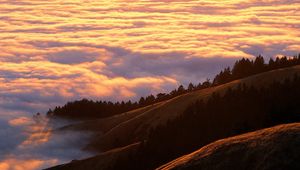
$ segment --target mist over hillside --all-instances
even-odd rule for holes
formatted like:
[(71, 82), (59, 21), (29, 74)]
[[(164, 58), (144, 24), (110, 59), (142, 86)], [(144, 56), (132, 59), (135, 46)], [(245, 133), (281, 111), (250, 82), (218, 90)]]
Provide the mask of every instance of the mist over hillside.
[(7, 170), (24, 169), (28, 170), (41, 169), (51, 166), (69, 161), (73, 159), (86, 158), (95, 154), (80, 149), (87, 144), (88, 139), (90, 141), (91, 134), (87, 132), (86, 133), (71, 131), (65, 133), (61, 133), (54, 130), (60, 127), (65, 126), (71, 123), (76, 123), (73, 121), (60, 119), (56, 118), (55, 120), (49, 119), (44, 115), (33, 115), (26, 113), (18, 113), (22, 115), (18, 117), (17, 113), (2, 112), (0, 114), (5, 114), (10, 113), (10, 117), (0, 119), (0, 140), (1, 138), (0, 147), (0, 169)]

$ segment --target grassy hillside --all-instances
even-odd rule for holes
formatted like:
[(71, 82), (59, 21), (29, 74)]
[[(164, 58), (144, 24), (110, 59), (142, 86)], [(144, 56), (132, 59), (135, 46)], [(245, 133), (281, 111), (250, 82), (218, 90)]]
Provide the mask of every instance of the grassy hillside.
[(100, 134), (106, 133), (107, 132), (113, 128), (121, 123), (129, 120), (159, 105), (161, 103), (157, 103), (152, 105), (137, 109), (127, 112), (110, 117), (106, 118), (91, 120), (84, 121), (76, 124), (69, 125), (59, 129), (60, 130), (71, 130), (86, 131), (90, 131), (97, 132)]
[(294, 124), (287, 124), (248, 133), (214, 142), (190, 154), (183, 156), (156, 169), (157, 170), (200, 170), (223, 170), (242, 169), (253, 170), (262, 169), (266, 170), (293, 169), (300, 169), (300, 144), (300, 126), (299, 122)]
[[(106, 133), (98, 135), (91, 144), (90, 147), (95, 147), (101, 151), (105, 151), (117, 147), (122, 147), (142, 140), (146, 138), (150, 130), (157, 127), (159, 125), (165, 124), (182, 114), (189, 105), (198, 100), (204, 99), (205, 100), (214, 93), (224, 94), (228, 88), (234, 88), (243, 83), (249, 86), (264, 87), (275, 81), (282, 81), (286, 78), (292, 78), (297, 72), (300, 76), (300, 66), (295, 66), (289, 68), (281, 69), (260, 74), (243, 79), (234, 81), (223, 85), (210, 88), (193, 92), (179, 96), (170, 100), (158, 103), (152, 106), (132, 111), (128, 113), (110, 118), (102, 120), (91, 121), (77, 126), (79, 128), (83, 128), (87, 126), (92, 126), (94, 127), (89, 129), (103, 129)], [(110, 130), (106, 132), (102, 127), (111, 122), (116, 122), (115, 126), (110, 126)], [(100, 122), (105, 122), (104, 124)]]
[(107, 152), (102, 153), (97, 156), (90, 158), (82, 160), (74, 160), (70, 163), (57, 166), (47, 169), (50, 170), (94, 170), (98, 169), (105, 170), (109, 170), (113, 168), (114, 163), (121, 160), (126, 161), (127, 161), (131, 154), (136, 152), (139, 145), (139, 143), (135, 143), (125, 147), (119, 148), (114, 149)]
[[(259, 74), (242, 79), (233, 81), (223, 85), (192, 92), (177, 97), (169, 100), (165, 101), (143, 108), (112, 117), (104, 119), (95, 120), (67, 127), (64, 129), (91, 130), (95, 131), (98, 133), (89, 146), (89, 148), (93, 148), (103, 152), (118, 148), (123, 148), (127, 146), (131, 146), (134, 143), (142, 142), (147, 139), (148, 140), (148, 135), (152, 129), (166, 125), (181, 116), (187, 112), (187, 108), (196, 102), (200, 100), (206, 101), (216, 94), (224, 95), (228, 89), (236, 89), (241, 84), (258, 88), (267, 87), (276, 81), (279, 82), (283, 82), (287, 79), (293, 79), (296, 74), (300, 76), (300, 65), (288, 68), (280, 69)], [(147, 167), (148, 162), (143, 163), (147, 157), (145, 157), (145, 150), (142, 148), (148, 146), (142, 143), (142, 147), (138, 147), (138, 154), (143, 154), (141, 155), (132, 154), (129, 161), (118, 160), (119, 167), (111, 167), (111, 169), (116, 169), (126, 166), (133, 170), (132, 162), (143, 164)], [(226, 129), (232, 132), (227, 128), (222, 129), (223, 125), (218, 128), (214, 129), (212, 136), (208, 138), (210, 140), (203, 140), (200, 145), (207, 144), (213, 140), (220, 139), (231, 134), (236, 134), (238, 132), (230, 133), (222, 136), (218, 135)], [(241, 117), (246, 119), (250, 116), (252, 122), (257, 122), (256, 114), (243, 116), (241, 112)], [(157, 157), (158, 155), (154, 156), (157, 148), (150, 149), (150, 150), (155, 152), (148, 154), (149, 160), (153, 157)], [(239, 119), (228, 119), (222, 123), (227, 122), (224, 125), (233, 123), (229, 120), (239, 121)], [(98, 162), (103, 160), (105, 157), (95, 157), (93, 160)], [(198, 120), (200, 124), (206, 125), (205, 124), (209, 119), (205, 119), (201, 120)], [(253, 128), (256, 129), (266, 127), (267, 125), (263, 124)], [(205, 134), (195, 134), (195, 136), (200, 135), (203, 139), (206, 138)], [(92, 169), (101, 169), (101, 166), (97, 166)], [(162, 152), (168, 152), (163, 149), (158, 150)], [(118, 156), (118, 150), (113, 153)], [(159, 161), (164, 162), (163, 156)], [(154, 161), (153, 166), (159, 163)], [(206, 128), (210, 128), (209, 123)], [(136, 167), (136, 169), (141, 169), (141, 167)], [(141, 158), (141, 160), (135, 158), (137, 157)], [(149, 146), (146, 150), (150, 151), (149, 150)], [(121, 155), (125, 152), (120, 152)]]

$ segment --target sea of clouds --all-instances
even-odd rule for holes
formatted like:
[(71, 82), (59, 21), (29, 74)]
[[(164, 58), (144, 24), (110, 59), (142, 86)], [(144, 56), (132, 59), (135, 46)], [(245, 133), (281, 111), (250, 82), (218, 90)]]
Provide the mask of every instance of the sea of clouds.
[(198, 83), (212, 77), (221, 69), (227, 66), (232, 66), (237, 58), (250, 57), (261, 54), (270, 57), (278, 55), (294, 55), (299, 52), (300, 44), (300, 15), (299, 11), (300, 5), (298, 0), (229, 0), (220, 1), (214, 0), (174, 0), (145, 0), (141, 1), (123, 0), (81, 0), (77, 1), (69, 0), (33, 0), (0, 0), (0, 107), (7, 109), (16, 109), (29, 111), (36, 110), (43, 111), (48, 108), (65, 103), (66, 101), (83, 98), (114, 100), (135, 100), (141, 96), (171, 90), (181, 84), (186, 85), (190, 82)]
[[(76, 0), (0, 0), (0, 138), (0, 169), (36, 169), (74, 159), (86, 154), (78, 150), (77, 139), (86, 139), (90, 135), (70, 133), (67, 136), (52, 132), (53, 127), (58, 127), (67, 123), (50, 122), (46, 118), (38, 122), (32, 119), (32, 115), (38, 112), (44, 113), (50, 108), (66, 103), (67, 101), (85, 98), (101, 100), (136, 100), (141, 96), (169, 91), (181, 84), (187, 85), (189, 82), (198, 83), (212, 77), (223, 68), (233, 65), (235, 60), (242, 57), (251, 57), (261, 54), (267, 58), (278, 55), (296, 55), (300, 48), (300, 4), (299, 0), (144, 0)], [(80, 147), (88, 140), (81, 140)]]

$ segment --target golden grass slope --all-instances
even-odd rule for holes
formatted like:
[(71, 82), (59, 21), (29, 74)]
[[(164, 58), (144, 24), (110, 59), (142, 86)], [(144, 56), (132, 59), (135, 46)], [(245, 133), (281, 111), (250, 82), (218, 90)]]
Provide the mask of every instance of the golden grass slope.
[(156, 169), (157, 170), (195, 170), (193, 169), (202, 170), (225, 170), (240, 169), (255, 170), (262, 169), (266, 170), (287, 169), (300, 169), (300, 123), (295, 123), (293, 124), (289, 124), (281, 125), (233, 137), (220, 140), (203, 147), (200, 149), (190, 154), (183, 156)]

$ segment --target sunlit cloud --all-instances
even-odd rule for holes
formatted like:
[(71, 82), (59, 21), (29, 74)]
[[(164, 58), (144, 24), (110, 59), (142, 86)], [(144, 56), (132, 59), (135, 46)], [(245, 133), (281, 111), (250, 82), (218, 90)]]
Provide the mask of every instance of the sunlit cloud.
[(32, 119), (30, 119), (27, 117), (26, 117), (22, 116), (24, 117), (19, 117), (15, 119), (10, 120), (9, 123), (11, 126), (24, 126), (32, 124)]
[(279, 55), (294, 55), (299, 52), (300, 36), (300, 3), (296, 0), (281, 1), (277, 0), (268, 0), (264, 1), (252, 0), (243, 1), (239, 0), (229, 1), (205, 0), (201, 1), (193, 0), (186, 1), (180, 0), (173, 1), (167, 0), (161, 1), (155, 0), (135, 1), (125, 0), (79, 1), (67, 0), (62, 2), (57, 0), (46, 1), (38, 0), (34, 1), (28, 0), (17, 1), (5, 0), (0, 0), (1, 5), (0, 10), (0, 108), (11, 110), (21, 110), (31, 112), (44, 111), (50, 107), (63, 104), (67, 101), (83, 98), (115, 100), (134, 100), (143, 95), (171, 90), (180, 84), (197, 83), (211, 77), (224, 67), (232, 65), (236, 58), (245, 57), (262, 54), (268, 57)]
[(33, 170), (42, 168), (46, 168), (48, 166), (52, 166), (58, 163), (59, 161), (54, 159), (52, 160), (44, 160), (34, 159), (30, 160), (26, 159), (24, 160), (9, 158), (11, 159), (5, 159), (7, 160), (0, 161), (0, 169), (3, 170)]
[[(136, 100), (141, 96), (169, 91), (181, 84), (186, 85), (190, 82), (197, 83), (211, 77), (224, 67), (233, 65), (235, 59), (243, 57), (250, 57), (261, 54), (267, 57), (287, 55), (291, 56), (299, 53), (300, 43), (300, 0), (201, 0), (63, 0), (34, 0), (0, 0), (0, 113), (5, 122), (0, 122), (5, 130), (0, 131), (0, 135), (5, 135), (6, 131), (15, 130), (32, 124), (32, 120), (20, 113), (45, 112), (48, 108), (63, 104), (67, 101), (84, 98), (100, 100)], [(52, 134), (48, 131), (41, 131), (40, 126), (31, 126), (26, 133), (19, 136), (11, 136), (14, 140), (11, 147), (22, 149), (27, 149), (31, 144), (42, 145), (48, 142)], [(0, 163), (0, 169), (38, 169), (45, 164), (58, 161), (54, 159), (17, 159), (13, 157), (4, 157)]]
[(37, 110), (46, 110), (48, 107), (58, 105), (69, 100), (84, 98), (98, 99), (105, 98), (112, 100), (132, 99), (139, 96), (135, 90), (141, 87), (151, 89), (147, 93), (158, 92), (168, 86), (173, 86), (177, 85), (177, 81), (173, 78), (162, 76), (148, 76), (133, 78), (120, 77), (120, 76), (109, 77), (96, 70), (106, 66), (100, 63), (81, 64), (85, 66), (77, 66), (46, 61), (30, 61), (32, 62), (12, 63), (3, 63), (3, 67), (0, 68), (0, 75), (5, 78), (1, 80), (0, 91), (0, 107), (7, 108), (25, 110), (35, 109)]

